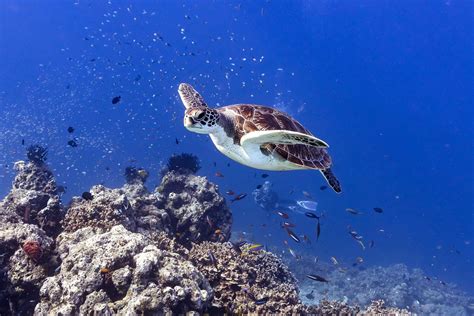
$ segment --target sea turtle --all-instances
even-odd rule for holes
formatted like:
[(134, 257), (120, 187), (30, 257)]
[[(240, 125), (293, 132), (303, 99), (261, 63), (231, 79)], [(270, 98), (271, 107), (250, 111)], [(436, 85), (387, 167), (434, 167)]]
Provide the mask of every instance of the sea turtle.
[(328, 144), (314, 136), (298, 122), (289, 115), (274, 108), (250, 104), (242, 104), (230, 105), (214, 109), (208, 106), (201, 95), (190, 84), (180, 83), (178, 91), (185, 108), (184, 125), (190, 131), (201, 134), (208, 134), (216, 147), (222, 154), (244, 165), (258, 169), (279, 171), (286, 170), (314, 169), (320, 171), (335, 192), (341, 193), (341, 185), (331, 170), (331, 158), (327, 151)]

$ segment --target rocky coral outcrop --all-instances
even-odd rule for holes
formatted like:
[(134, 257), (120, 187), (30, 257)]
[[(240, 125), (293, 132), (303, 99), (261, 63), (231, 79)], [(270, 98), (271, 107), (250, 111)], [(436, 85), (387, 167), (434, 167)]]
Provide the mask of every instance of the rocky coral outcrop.
[(84, 228), (71, 233), (64, 233), (58, 237), (58, 251), (63, 261), (58, 274), (46, 279), (40, 292), (41, 302), (36, 306), (35, 314), (40, 315), (75, 314), (126, 314), (130, 315), (144, 313), (181, 313), (191, 311), (203, 311), (212, 299), (213, 291), (206, 279), (191, 263), (178, 254), (160, 249), (151, 243), (149, 239), (141, 234), (131, 232), (121, 225), (112, 227), (108, 232), (97, 234), (93, 228)]
[(189, 258), (209, 281), (214, 291), (214, 299), (211, 304), (216, 312), (247, 313), (280, 313), (284, 314), (301, 313), (305, 308), (300, 303), (296, 281), (285, 265), (275, 255), (262, 250), (254, 252), (245, 250), (241, 254), (229, 243), (204, 242), (194, 244), (189, 253)]
[(229, 239), (231, 231), (232, 219), (231, 212), (227, 206), (224, 198), (219, 194), (217, 186), (209, 181), (204, 177), (198, 176), (191, 174), (183, 174), (173, 171), (171, 171), (164, 175), (161, 184), (156, 190), (164, 202), (164, 207), (169, 215), (173, 229), (177, 234), (178, 239), (182, 242), (186, 243), (203, 241), (207, 240), (224, 242)]
[[(60, 222), (64, 213), (62, 207), (58, 193), (56, 182), (52, 173), (45, 164), (39, 163), (19, 161), (15, 165), (17, 174), (13, 182), (12, 189), (0, 204), (1, 213), (8, 216), (8, 220), (14, 222), (23, 222), (37, 225), (45, 231), (50, 236), (55, 236), (59, 234), (60, 230)], [(19, 216), (13, 216), (14, 213)]]
[(54, 242), (52, 238), (46, 235), (46, 233), (36, 225), (20, 223), (9, 223), (1, 222), (0, 225), (0, 297), (0, 314), (8, 314), (8, 311), (21, 314), (30, 314), (35, 305), (39, 290), (45, 279), (54, 269), (57, 264), (53, 257)]

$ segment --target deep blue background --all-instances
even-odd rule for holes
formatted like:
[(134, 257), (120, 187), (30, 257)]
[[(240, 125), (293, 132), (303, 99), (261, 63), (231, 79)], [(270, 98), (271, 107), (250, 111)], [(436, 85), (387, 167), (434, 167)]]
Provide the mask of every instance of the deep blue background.
[[(210, 105), (222, 105), (241, 102), (274, 105), (291, 113), (315, 134), (329, 143), (334, 162), (334, 171), (342, 182), (344, 193), (339, 196), (328, 190), (318, 191), (324, 180), (318, 173), (309, 171), (270, 173), (269, 179), (283, 198), (303, 198), (302, 190), (311, 192), (319, 203), (319, 211), (326, 211), (320, 241), (310, 246), (291, 246), (298, 252), (309, 251), (327, 262), (332, 255), (345, 265), (351, 264), (356, 256), (363, 256), (367, 265), (385, 265), (398, 262), (422, 268), (429, 274), (474, 292), (473, 252), (473, 90), (472, 1), (238, 1), (144, 1), (132, 4), (122, 1), (101, 2), (89, 1), (18, 1), (4, 0), (0, 8), (0, 195), (8, 193), (13, 175), (12, 162), (24, 158), (25, 145), (40, 143), (50, 147), (49, 162), (60, 182), (69, 188), (63, 202), (99, 183), (120, 187), (124, 166), (135, 165), (147, 168), (153, 175), (149, 182), (150, 189), (157, 183), (160, 166), (174, 152), (193, 152), (201, 158), (202, 169), (199, 173), (218, 183), (223, 191), (249, 192), (262, 181), (259, 172), (231, 162), (216, 151), (208, 137), (189, 133), (182, 126), (183, 108), (176, 91), (179, 82), (190, 82), (200, 91)], [(284, 247), (282, 240), (288, 239), (274, 215), (269, 217), (248, 198), (232, 205), (236, 230), (253, 233), (256, 241)], [(368, 241), (373, 239), (376, 246), (363, 252), (347, 233), (347, 225), (352, 225)], [(314, 238), (314, 223), (296, 216), (297, 232)], [(347, 206), (365, 213), (357, 217), (346, 213)], [(77, 137), (78, 148), (68, 147), (66, 142)], [(111, 105), (111, 98), (118, 95), (123, 99), (118, 105)], [(371, 210), (376, 205), (386, 212), (378, 215)], [(68, 125), (77, 128), (71, 136), (66, 130)], [(224, 174), (224, 179), (213, 176), (217, 170)]]

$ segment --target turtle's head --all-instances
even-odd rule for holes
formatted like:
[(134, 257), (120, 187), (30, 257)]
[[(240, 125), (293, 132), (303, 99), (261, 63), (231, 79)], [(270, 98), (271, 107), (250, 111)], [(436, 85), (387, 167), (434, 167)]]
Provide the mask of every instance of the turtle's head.
[(184, 126), (190, 131), (201, 134), (209, 134), (213, 132), (218, 128), (219, 114), (216, 110), (206, 107), (199, 106), (197, 107), (193, 107), (186, 109), (184, 117)]

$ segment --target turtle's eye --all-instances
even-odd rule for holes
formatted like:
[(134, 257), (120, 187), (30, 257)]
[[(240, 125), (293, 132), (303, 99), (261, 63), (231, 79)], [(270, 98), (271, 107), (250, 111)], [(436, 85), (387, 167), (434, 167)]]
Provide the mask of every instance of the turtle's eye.
[(199, 121), (200, 120), (204, 117), (205, 113), (206, 112), (202, 111), (196, 115), (196, 117)]

